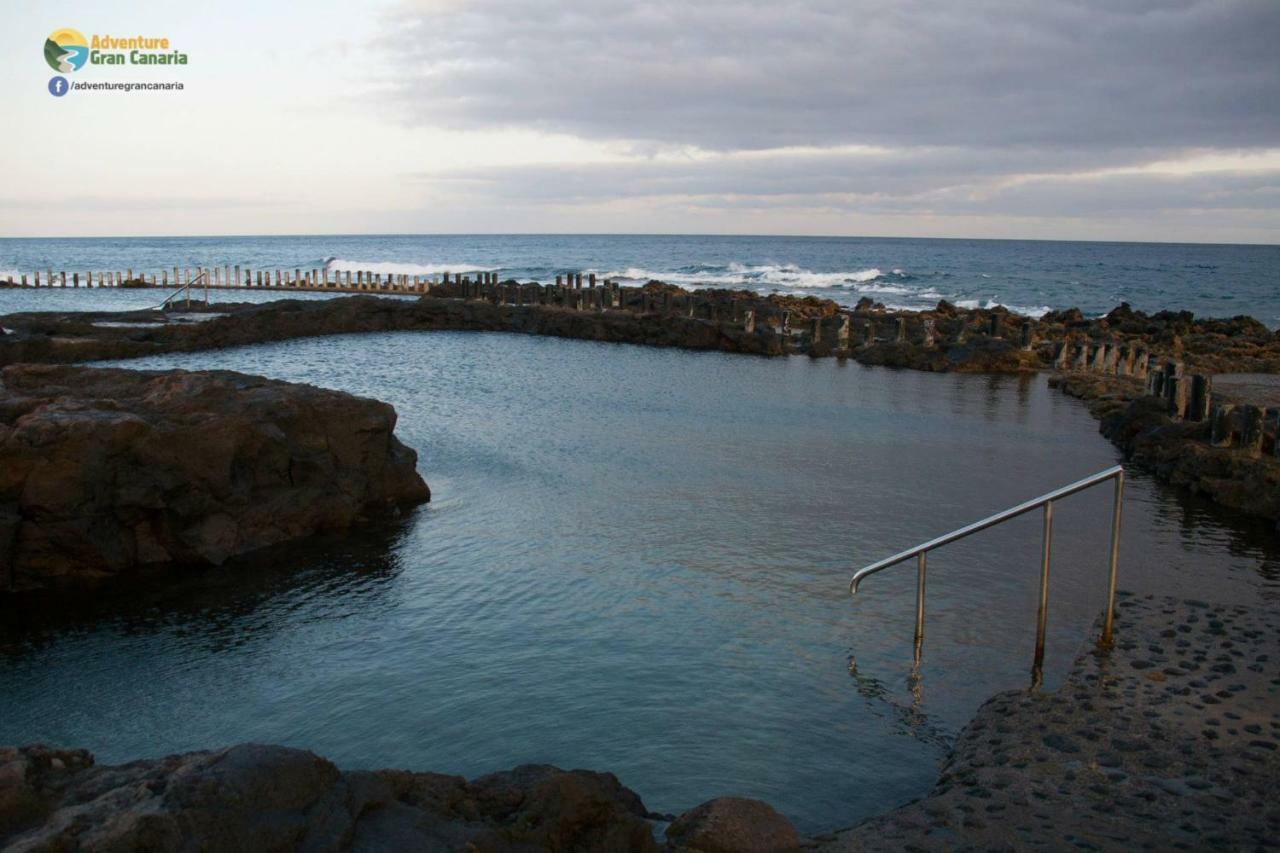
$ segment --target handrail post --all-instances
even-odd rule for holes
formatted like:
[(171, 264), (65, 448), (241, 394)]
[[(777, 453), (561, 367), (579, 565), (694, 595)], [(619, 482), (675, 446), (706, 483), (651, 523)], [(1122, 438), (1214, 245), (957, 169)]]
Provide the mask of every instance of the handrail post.
[(1038, 687), (1042, 679), (1042, 670), (1045, 650), (1050, 566), (1051, 560), (1053, 509), (1053, 501), (1048, 501), (1044, 504), (1042, 552), (1035, 650), (1032, 671), (1033, 685)]
[(1112, 523), (1109, 571), (1106, 605), (1102, 635), (1099, 640), (1100, 647), (1107, 648), (1113, 644), (1113, 628), (1117, 582), (1119, 547), (1121, 528), (1123, 495), (1124, 489), (1124, 474), (1122, 470), (1116, 475)]
[(914, 661), (917, 668), (921, 662), (924, 630), (924, 611), (927, 552), (921, 552), (917, 557), (918, 570), (916, 600), (916, 616), (914, 640)]

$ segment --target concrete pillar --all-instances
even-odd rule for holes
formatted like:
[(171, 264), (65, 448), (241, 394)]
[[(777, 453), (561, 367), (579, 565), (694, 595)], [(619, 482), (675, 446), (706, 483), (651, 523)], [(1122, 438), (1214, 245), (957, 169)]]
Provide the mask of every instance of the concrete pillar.
[(596, 285), (597, 278), (595, 273), (589, 273), (589, 286), (595, 289)]
[(1185, 377), (1177, 376), (1166, 377), (1166, 385), (1165, 398), (1168, 404), (1168, 414), (1177, 421), (1184, 418), (1186, 413), (1188, 400), (1188, 382)]
[(850, 327), (851, 319), (849, 314), (841, 313), (836, 316), (835, 321), (835, 337), (834, 343), (837, 349), (847, 349), (849, 345)]
[(1230, 404), (1218, 404), (1212, 406), (1210, 444), (1215, 447), (1231, 447), (1233, 438), (1234, 406)]
[(1241, 419), (1241, 438), (1240, 445), (1242, 450), (1252, 457), (1261, 455), (1264, 431), (1264, 410), (1256, 405), (1244, 405), (1240, 407)]
[(781, 317), (781, 329), (783, 335), (791, 335), (791, 312), (788, 310), (783, 310)]
[(1082, 372), (1088, 369), (1090, 344), (1086, 342), (1081, 344), (1073, 362), (1072, 367), (1074, 371)]
[(1033, 341), (1032, 324), (1028, 321), (1024, 321), (1021, 326), (1021, 336), (1020, 340), (1022, 350), (1031, 350)]
[(446, 271), (442, 273), (443, 278), (441, 283), (445, 284), (450, 284), (450, 272)]
[(1165, 393), (1167, 376), (1163, 369), (1155, 369), (1150, 373), (1147, 386), (1149, 396), (1164, 397)]
[(66, 274), (63, 270), (60, 274), (60, 285), (65, 288), (66, 286)]
[(1190, 399), (1186, 414), (1188, 420), (1199, 422), (1208, 419), (1211, 400), (1211, 378), (1203, 374), (1192, 374), (1190, 378)]
[(1054, 368), (1060, 372), (1066, 370), (1070, 362), (1071, 347), (1069, 342), (1064, 341), (1058, 345), (1054, 361)]
[(896, 323), (896, 330), (895, 343), (905, 343), (907, 339), (907, 322), (905, 317), (898, 317)]
[(816, 345), (820, 343), (822, 338), (822, 323), (823, 321), (821, 317), (813, 317), (811, 325), (811, 344)]
[(575, 281), (574, 285), (576, 289), (581, 289), (583, 284), (583, 277), (581, 273), (576, 273), (574, 277)]
[(1093, 353), (1090, 365), (1090, 369), (1094, 372), (1104, 372), (1104, 367), (1109, 347), (1106, 343), (1097, 345)]
[(1111, 344), (1107, 348), (1104, 358), (1103, 365), (1103, 372), (1109, 375), (1116, 375), (1118, 372), (1118, 366), (1120, 354), (1120, 348), (1118, 344)]
[(935, 329), (935, 319), (928, 317), (922, 320), (923, 330), (922, 346), (929, 349), (933, 348), (936, 342)]
[(239, 264), (234, 267), (235, 281), (235, 286), (243, 286), (244, 281), (241, 275), (241, 268)]
[(748, 309), (744, 312), (743, 319), (743, 329), (746, 334), (753, 334), (755, 330), (755, 313), (754, 309)]
[(874, 320), (868, 319), (866, 324), (863, 345), (864, 349), (869, 347), (876, 343), (876, 330)]
[(557, 287), (562, 286), (562, 275), (556, 275), (555, 279), (555, 283)]
[(79, 276), (78, 272), (73, 272), (73, 287), (78, 288), (79, 286)]
[(191, 280), (190, 272), (190, 268), (184, 268), (184, 275), (185, 283), (190, 284)]
[(1001, 316), (996, 313), (992, 313), (989, 318), (989, 335), (993, 338), (997, 338), (1001, 337)]
[(1148, 376), (1149, 366), (1149, 353), (1145, 350), (1138, 350), (1135, 357), (1133, 364), (1132, 374), (1135, 378), (1144, 379)]
[(1280, 408), (1272, 407), (1265, 410), (1264, 425), (1272, 440), (1272, 455), (1280, 459)]

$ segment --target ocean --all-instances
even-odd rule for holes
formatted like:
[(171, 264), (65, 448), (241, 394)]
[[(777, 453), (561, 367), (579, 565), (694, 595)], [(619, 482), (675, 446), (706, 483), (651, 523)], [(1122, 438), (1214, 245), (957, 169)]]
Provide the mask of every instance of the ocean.
[[(964, 307), (1002, 306), (1035, 317), (1051, 309), (1076, 307), (1091, 315), (1103, 314), (1124, 300), (1140, 310), (1186, 310), (1201, 316), (1252, 315), (1274, 329), (1280, 326), (1280, 246), (892, 238), (588, 235), (351, 235), (329, 236), (0, 239), (0, 278), (38, 271), (133, 271), (150, 274), (176, 266), (235, 265), (257, 269), (318, 269), (433, 275), (444, 272), (497, 271), (505, 278), (547, 281), (563, 271), (592, 272), (634, 285), (655, 278), (688, 287), (727, 287), (828, 297), (848, 306), (867, 296), (892, 308), (925, 309), (944, 299)], [(0, 295), (0, 311), (37, 310), (42, 304), (71, 305)], [(135, 296), (124, 301), (146, 303), (151, 297)]]

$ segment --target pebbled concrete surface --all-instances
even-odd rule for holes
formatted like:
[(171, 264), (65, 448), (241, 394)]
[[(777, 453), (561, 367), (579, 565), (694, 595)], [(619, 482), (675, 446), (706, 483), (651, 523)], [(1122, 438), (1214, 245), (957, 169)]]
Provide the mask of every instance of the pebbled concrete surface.
[(1124, 597), (1118, 607), (1115, 648), (1107, 655), (1090, 650), (1077, 660), (1066, 683), (1055, 693), (1006, 692), (990, 699), (961, 734), (931, 795), (834, 835), (817, 839), (816, 849), (827, 851), (960, 849), (1005, 850), (1280, 849), (1280, 627), (1280, 614), (1257, 608), (1155, 597)]

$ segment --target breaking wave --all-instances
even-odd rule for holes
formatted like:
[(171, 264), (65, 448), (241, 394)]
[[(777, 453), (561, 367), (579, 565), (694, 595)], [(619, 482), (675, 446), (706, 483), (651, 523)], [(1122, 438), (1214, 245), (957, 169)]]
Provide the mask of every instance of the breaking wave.
[(1033, 318), (1038, 318), (1053, 310), (1048, 306), (1033, 307), (1017, 305), (1000, 301), (994, 298), (985, 300), (973, 299), (958, 300), (954, 303), (958, 308), (969, 309), (982, 309), (989, 310), (998, 307), (1002, 307), (1013, 313)]
[(878, 268), (833, 272), (816, 272), (791, 264), (746, 265), (737, 263), (721, 266), (710, 266), (672, 271), (653, 271), (635, 267), (605, 272), (604, 277), (640, 281), (655, 279), (680, 285), (721, 287), (774, 285), (778, 287), (808, 289), (845, 287), (874, 281), (882, 277), (882, 271)]
[(326, 260), (323, 265), (325, 270), (331, 272), (369, 272), (386, 275), (434, 275), (446, 272), (457, 273), (484, 272), (496, 271), (501, 268), (467, 263), (435, 263), (423, 264), (392, 262), (374, 262), (356, 261), (333, 257)]
[(643, 282), (654, 279), (687, 287), (745, 288), (767, 293), (777, 291), (794, 294), (815, 290), (828, 290), (828, 295), (840, 301), (853, 301), (866, 295), (881, 302), (883, 297), (899, 297), (904, 309), (915, 310), (931, 306), (944, 295), (933, 287), (916, 284), (917, 277), (902, 268), (895, 268), (887, 273), (876, 267), (834, 272), (817, 272), (792, 264), (749, 265), (731, 263), (721, 266), (688, 267), (675, 271), (657, 271), (634, 267), (598, 273), (604, 277), (630, 282)]

